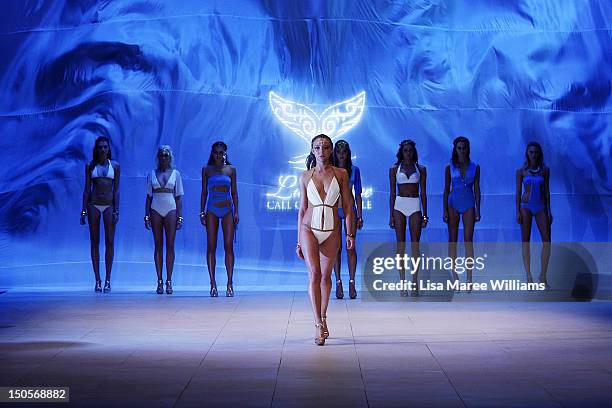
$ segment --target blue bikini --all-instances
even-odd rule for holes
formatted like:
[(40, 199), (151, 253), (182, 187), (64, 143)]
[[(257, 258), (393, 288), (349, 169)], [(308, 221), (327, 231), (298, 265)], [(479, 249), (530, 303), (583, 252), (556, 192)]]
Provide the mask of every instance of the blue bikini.
[[(224, 174), (216, 174), (208, 177), (208, 197), (206, 207), (207, 211), (220, 218), (222, 218), (230, 212), (234, 213), (234, 207), (231, 192), (231, 177)], [(227, 187), (227, 191), (216, 191), (214, 190), (219, 187)], [(217, 204), (230, 201), (227, 205), (218, 206)]]
[(534, 215), (541, 211), (545, 209), (544, 201), (541, 193), (544, 180), (543, 175), (526, 175), (523, 177), (524, 193), (526, 193), (529, 185), (529, 197), (528, 202), (521, 202), (520, 204), (521, 208), (525, 208), (529, 210)]
[[(359, 168), (356, 166), (352, 166), (352, 171), (349, 180), (349, 189), (352, 190), (354, 189), (354, 197), (362, 194), (362, 188), (360, 172)], [(346, 218), (343, 210), (340, 206), (338, 209), (338, 215), (341, 220)], [(356, 219), (357, 213), (357, 209), (355, 205), (353, 205), (353, 210)]]
[(462, 176), (459, 168), (454, 166), (452, 162), (450, 163), (451, 175), (451, 190), (448, 199), (448, 205), (454, 209), (461, 215), (470, 209), (475, 207), (475, 201), (473, 188), (476, 172), (476, 164), (472, 162), (469, 163), (465, 173), (465, 177)]

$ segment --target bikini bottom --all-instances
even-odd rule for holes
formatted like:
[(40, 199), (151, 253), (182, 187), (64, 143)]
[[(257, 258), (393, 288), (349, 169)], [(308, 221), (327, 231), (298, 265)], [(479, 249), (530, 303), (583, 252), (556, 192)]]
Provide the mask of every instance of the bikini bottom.
[(110, 207), (112, 206), (110, 205), (105, 205), (91, 204), (90, 202), (90, 206), (94, 207), (99, 213), (99, 214), (101, 217), (104, 212), (104, 211)]
[(527, 209), (534, 215), (535, 215), (546, 208), (545, 207), (544, 203), (534, 203), (530, 202), (526, 203), (521, 202), (520, 204), (521, 208), (523, 208)]
[(420, 197), (407, 197), (397, 196), (395, 200), (394, 209), (402, 213), (408, 218), (415, 212), (420, 212), (421, 210)]

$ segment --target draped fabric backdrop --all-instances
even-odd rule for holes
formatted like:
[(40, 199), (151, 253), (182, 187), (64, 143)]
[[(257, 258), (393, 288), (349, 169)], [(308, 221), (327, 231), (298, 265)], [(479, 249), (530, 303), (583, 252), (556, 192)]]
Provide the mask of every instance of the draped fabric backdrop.
[[(170, 143), (185, 182), (184, 228), (177, 236), (176, 286), (208, 284), (204, 261), (205, 235), (199, 221), (200, 173), (215, 140), (225, 140), (229, 146), (229, 159), (237, 168), (241, 223), (238, 233), (236, 282), (244, 288), (285, 288), (304, 284), (305, 265), (294, 256), (296, 215), (293, 176), (299, 173), (289, 161), (308, 152), (309, 144), (279, 122), (270, 109), (269, 92), (308, 106), (319, 115), (328, 106), (366, 92), (363, 117), (343, 138), (349, 141), (367, 189), (365, 228), (358, 236), (359, 241), (392, 241), (395, 235), (388, 227), (388, 172), (401, 139), (415, 139), (421, 163), (427, 167), (430, 223), (421, 238), (425, 241), (445, 241), (446, 227), (442, 220), (443, 168), (450, 158), (452, 138), (463, 134), (472, 140), (471, 158), (481, 165), (482, 217), (474, 237), (480, 241), (518, 241), (520, 234), (515, 219), (515, 171), (523, 163), (526, 142), (540, 141), (551, 173), (553, 241), (608, 241), (610, 237), (612, 148), (610, 134), (612, 59), (611, 31), (612, 3), (607, 0), (546, 0), (286, 1), (282, 0), (156, 1), (23, 1), (4, 2), (0, 16), (0, 148), (4, 164), (0, 187), (0, 287), (81, 286), (92, 282), (87, 226), (78, 225), (86, 162), (91, 159), (94, 138), (105, 134), (112, 139), (113, 157), (121, 163), (121, 219), (117, 229), (114, 277), (115, 287), (154, 284), (152, 235), (142, 227), (146, 173), (153, 167), (157, 146)], [(219, 285), (225, 283), (221, 247), (218, 259)]]

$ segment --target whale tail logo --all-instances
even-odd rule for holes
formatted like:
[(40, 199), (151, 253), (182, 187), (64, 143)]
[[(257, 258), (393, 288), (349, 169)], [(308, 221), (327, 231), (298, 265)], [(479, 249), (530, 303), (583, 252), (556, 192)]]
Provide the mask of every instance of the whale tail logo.
[(296, 102), (284, 99), (272, 91), (269, 94), (269, 102), (271, 110), (278, 120), (297, 135), (308, 143), (310, 143), (311, 139), (318, 134), (322, 133), (326, 134), (333, 140), (346, 133), (354, 127), (359, 121), (363, 115), (365, 104), (365, 90), (351, 98), (328, 107), (319, 115), (307, 106)]

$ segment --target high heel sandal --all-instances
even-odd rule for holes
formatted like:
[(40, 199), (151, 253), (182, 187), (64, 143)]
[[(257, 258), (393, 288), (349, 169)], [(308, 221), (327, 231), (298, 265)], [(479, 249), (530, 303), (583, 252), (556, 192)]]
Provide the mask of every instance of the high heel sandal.
[(350, 299), (356, 299), (357, 295), (357, 293), (355, 285), (355, 281), (354, 279), (350, 279), (349, 282), (349, 295)]
[(216, 284), (213, 286), (211, 286), (210, 293), (210, 297), (218, 297), (218, 293), (217, 289)]
[(94, 291), (98, 293), (102, 292), (101, 280), (96, 280), (95, 287)]
[(172, 284), (170, 280), (166, 280), (166, 294), (173, 294), (173, 291)]
[(336, 281), (336, 292), (335, 294), (337, 299), (343, 299), (344, 295), (341, 278)]
[(327, 324), (327, 320), (326, 322), (327, 317), (323, 315), (322, 320), (323, 329), (322, 334), (324, 339), (327, 339), (329, 336), (329, 330)]
[(316, 323), (315, 326), (317, 330), (317, 335), (318, 335), (314, 340), (316, 345), (321, 346), (323, 346), (325, 343), (325, 337), (324, 337), (322, 332), (323, 328), (323, 324), (321, 323)]
[(162, 279), (158, 279), (157, 283), (157, 287), (156, 292), (158, 294), (163, 294), (164, 290), (163, 285), (163, 281)]
[(229, 284), (230, 285), (227, 285), (226, 293), (226, 297), (233, 297), (234, 295), (233, 285)]
[(111, 291), (111, 287), (110, 282), (109, 280), (105, 280), (105, 284), (103, 290), (104, 293), (110, 293)]

